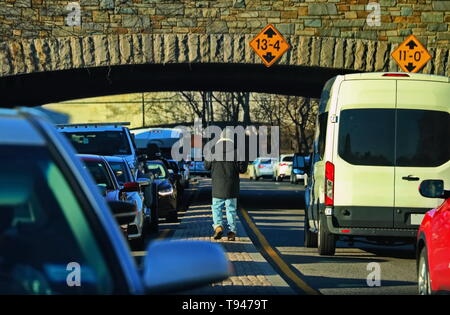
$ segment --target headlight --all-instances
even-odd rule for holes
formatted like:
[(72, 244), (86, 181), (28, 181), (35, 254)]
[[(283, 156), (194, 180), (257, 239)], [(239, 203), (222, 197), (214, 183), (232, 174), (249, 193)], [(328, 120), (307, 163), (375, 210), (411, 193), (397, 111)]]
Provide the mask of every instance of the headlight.
[(167, 196), (173, 194), (173, 188), (170, 186), (165, 186), (160, 189), (159, 188), (158, 194), (161, 196)]

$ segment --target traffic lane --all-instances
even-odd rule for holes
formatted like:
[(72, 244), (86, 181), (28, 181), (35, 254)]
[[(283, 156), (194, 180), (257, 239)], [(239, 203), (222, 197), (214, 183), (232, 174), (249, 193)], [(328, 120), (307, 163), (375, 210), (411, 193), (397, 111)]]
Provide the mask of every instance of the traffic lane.
[[(308, 285), (324, 294), (417, 294), (415, 255), (413, 246), (377, 246), (356, 242), (351, 246), (346, 242), (338, 241), (336, 255), (326, 257), (317, 255), (317, 249), (303, 247), (304, 207), (304, 190), (303, 185), (294, 185), (287, 182), (276, 183), (271, 181), (251, 181), (243, 179), (241, 183), (241, 204), (271, 245), (276, 249), (284, 261), (289, 264)], [(370, 263), (379, 263), (381, 287), (369, 287), (366, 280), (373, 269), (368, 270)]]

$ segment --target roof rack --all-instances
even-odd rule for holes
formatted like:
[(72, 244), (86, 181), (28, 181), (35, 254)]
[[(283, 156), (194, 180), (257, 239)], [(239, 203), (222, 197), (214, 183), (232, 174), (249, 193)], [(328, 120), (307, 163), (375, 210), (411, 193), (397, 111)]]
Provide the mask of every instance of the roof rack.
[(126, 126), (130, 125), (130, 122), (109, 122), (107, 123), (88, 123), (68, 124), (57, 124), (56, 126), (57, 128), (74, 127), (91, 127), (108, 126), (112, 126), (116, 127), (121, 126)]

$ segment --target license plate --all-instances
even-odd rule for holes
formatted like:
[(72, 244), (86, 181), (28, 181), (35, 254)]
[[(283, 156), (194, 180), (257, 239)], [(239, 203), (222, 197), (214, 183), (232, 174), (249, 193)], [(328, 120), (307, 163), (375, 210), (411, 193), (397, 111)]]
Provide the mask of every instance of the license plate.
[(421, 224), (423, 219), (425, 215), (426, 214), (411, 214), (410, 217), (410, 224), (413, 225), (419, 225)]

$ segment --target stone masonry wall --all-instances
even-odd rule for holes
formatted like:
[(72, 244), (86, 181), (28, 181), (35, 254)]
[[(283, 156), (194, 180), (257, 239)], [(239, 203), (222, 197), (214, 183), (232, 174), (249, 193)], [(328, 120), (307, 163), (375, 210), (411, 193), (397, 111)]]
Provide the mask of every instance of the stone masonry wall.
[[(444, 0), (252, 0), (78, 0), (81, 10), (81, 24), (77, 26), (67, 26), (65, 20), (70, 11), (65, 10), (68, 3), (74, 1), (50, 0), (0, 0), (0, 41), (34, 38), (124, 34), (232, 34), (240, 35), (256, 34), (267, 24), (272, 23), (286, 36), (301, 36), (351, 38), (399, 43), (409, 34), (415, 34), (426, 47), (448, 48), (450, 44), (450, 1)], [(365, 8), (370, 1), (381, 4), (381, 26), (369, 26), (366, 20), (370, 11)]]

